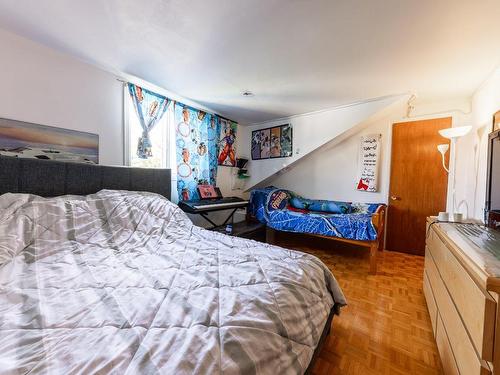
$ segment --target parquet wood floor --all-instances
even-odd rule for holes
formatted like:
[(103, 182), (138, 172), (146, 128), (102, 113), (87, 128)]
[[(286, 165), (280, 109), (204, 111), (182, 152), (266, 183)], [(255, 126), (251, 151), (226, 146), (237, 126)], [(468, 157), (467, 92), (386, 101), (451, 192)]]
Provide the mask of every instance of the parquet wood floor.
[(368, 274), (368, 249), (317, 239), (301, 239), (296, 236), (279, 234), (277, 245), (310, 253), (320, 258), (331, 270), (341, 286), (348, 301), (348, 306), (342, 309), (340, 316), (335, 316), (331, 333), (326, 342), (313, 370), (314, 375), (327, 375), (414, 374), (422, 375), (443, 373), (422, 288), (424, 257), (384, 251), (379, 253), (379, 272), (374, 277)]

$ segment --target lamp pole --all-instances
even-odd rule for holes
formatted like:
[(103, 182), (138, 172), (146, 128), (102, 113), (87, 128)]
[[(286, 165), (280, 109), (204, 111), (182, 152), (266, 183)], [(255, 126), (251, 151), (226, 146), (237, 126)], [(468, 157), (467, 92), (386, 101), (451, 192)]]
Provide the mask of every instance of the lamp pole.
[(458, 138), (455, 137), (451, 138), (451, 142), (450, 159), (453, 164), (451, 176), (452, 184), (451, 197), (450, 208), (450, 212), (452, 216), (455, 212), (455, 194), (456, 196), (455, 187), (456, 179), (455, 181), (456, 173), (456, 143), (457, 139)]

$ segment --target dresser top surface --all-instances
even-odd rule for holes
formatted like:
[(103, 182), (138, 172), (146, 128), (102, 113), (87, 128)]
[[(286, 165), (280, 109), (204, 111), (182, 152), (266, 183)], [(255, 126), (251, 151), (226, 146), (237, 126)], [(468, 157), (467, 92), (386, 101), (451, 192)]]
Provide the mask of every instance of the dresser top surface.
[(476, 273), (476, 279), (478, 278), (483, 282), (486, 289), (500, 292), (500, 232), (486, 228), (482, 228), (477, 231), (473, 224), (436, 223), (430, 224), (431, 220), (428, 221), (431, 226), (436, 232), (453, 251), (458, 258), (462, 258), (462, 262), (469, 272)]

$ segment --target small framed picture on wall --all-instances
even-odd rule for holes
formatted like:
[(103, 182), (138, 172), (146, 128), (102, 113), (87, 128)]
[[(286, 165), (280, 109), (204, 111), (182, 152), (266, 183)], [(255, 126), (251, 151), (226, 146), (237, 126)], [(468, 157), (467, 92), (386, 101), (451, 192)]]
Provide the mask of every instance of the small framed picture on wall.
[(276, 126), (252, 131), (251, 146), (251, 152), (252, 160), (259, 160), (263, 159), (289, 157), (292, 156), (292, 149), (293, 145), (292, 136), (292, 127), (289, 123), (284, 125)]
[(273, 127), (275, 128), (271, 128), (270, 143), (270, 157), (273, 158), (277, 158), (281, 157), (281, 127)]
[(261, 141), (260, 148), (260, 158), (262, 159), (266, 159), (270, 157), (270, 128), (268, 128), (260, 131), (261, 135), (260, 136)]
[(261, 153), (260, 148), (260, 130), (255, 130), (257, 131), (252, 131), (251, 146), (251, 154), (252, 160), (258, 160), (262, 157), (260, 157)]
[(293, 152), (293, 147), (292, 126), (289, 124), (285, 125), (281, 125), (281, 157), (291, 157)]

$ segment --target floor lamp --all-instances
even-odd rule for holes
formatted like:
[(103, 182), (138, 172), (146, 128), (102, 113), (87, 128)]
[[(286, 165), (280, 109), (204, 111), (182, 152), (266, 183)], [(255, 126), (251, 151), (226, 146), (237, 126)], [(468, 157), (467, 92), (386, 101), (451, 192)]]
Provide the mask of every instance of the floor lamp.
[[(456, 143), (457, 139), (464, 136), (469, 133), (473, 126), (462, 126), (460, 127), (453, 127), (439, 130), (439, 134), (445, 138), (450, 139), (451, 145), (451, 149), (450, 162), (452, 166), (452, 187), (451, 194), (452, 194), (450, 211), (448, 215), (451, 221), (462, 221), (458, 214), (455, 217), (455, 194), (456, 172)], [(449, 148), (449, 144), (441, 144), (436, 147), (442, 156), (442, 161), (443, 167), (448, 174), (450, 169), (446, 167), (445, 162), (445, 154)]]

